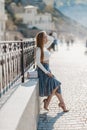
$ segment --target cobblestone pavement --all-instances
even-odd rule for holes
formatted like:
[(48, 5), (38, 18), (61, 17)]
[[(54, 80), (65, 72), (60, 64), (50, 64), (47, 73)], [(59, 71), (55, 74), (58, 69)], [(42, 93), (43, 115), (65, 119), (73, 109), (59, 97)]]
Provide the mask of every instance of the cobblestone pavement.
[(66, 105), (69, 110), (69, 112), (67, 113), (63, 113), (61, 108), (58, 107), (58, 101), (55, 95), (54, 97), (53, 97), (49, 106), (49, 112), (45, 111), (43, 108), (43, 101), (42, 103), (43, 98), (40, 98), (40, 113), (39, 117), (38, 130), (87, 130), (87, 55), (85, 45), (80, 43), (75, 43), (77, 44), (71, 45), (68, 47), (67, 48), (66, 44), (60, 45), (59, 44), (58, 51), (54, 52), (52, 52), (51, 59), (53, 60), (50, 60), (51, 69), (54, 74), (57, 78), (57, 79), (61, 81), (62, 83), (61, 88), (62, 86), (62, 94), (65, 101)]

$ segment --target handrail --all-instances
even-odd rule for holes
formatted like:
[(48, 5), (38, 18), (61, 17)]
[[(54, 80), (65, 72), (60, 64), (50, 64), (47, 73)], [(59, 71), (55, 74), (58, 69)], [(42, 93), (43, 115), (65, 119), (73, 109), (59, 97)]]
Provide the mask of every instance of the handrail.
[(30, 40), (20, 41), (0, 41), (0, 97), (13, 85), (20, 77), (22, 80), (23, 83), (24, 81), (24, 75), (27, 70), (33, 65), (34, 65), (35, 58), (34, 54), (35, 56), (35, 40), (33, 39), (28, 39)]

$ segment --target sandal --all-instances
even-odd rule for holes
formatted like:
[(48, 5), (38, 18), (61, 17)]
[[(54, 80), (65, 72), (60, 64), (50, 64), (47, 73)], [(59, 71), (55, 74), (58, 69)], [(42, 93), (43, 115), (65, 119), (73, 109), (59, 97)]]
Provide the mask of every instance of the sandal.
[(63, 109), (63, 112), (69, 112), (69, 110), (67, 110), (64, 104), (65, 103), (60, 103), (57, 105)]

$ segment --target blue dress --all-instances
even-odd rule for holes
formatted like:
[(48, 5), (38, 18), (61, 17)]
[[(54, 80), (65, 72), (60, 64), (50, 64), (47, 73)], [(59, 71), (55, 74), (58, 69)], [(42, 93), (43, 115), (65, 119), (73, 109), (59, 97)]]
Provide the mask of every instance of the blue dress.
[[(58, 87), (58, 88), (57, 92), (60, 93), (61, 93), (61, 86), (60, 88), (61, 82), (56, 79), (55, 76), (51, 77), (50, 77), (46, 74), (38, 67), (37, 68), (38, 72), (39, 84), (39, 96), (43, 97), (44, 96), (49, 96), (56, 87)], [(46, 69), (47, 70), (50, 72), (51, 72), (49, 68), (49, 64), (45, 63), (43, 63), (43, 65)]]

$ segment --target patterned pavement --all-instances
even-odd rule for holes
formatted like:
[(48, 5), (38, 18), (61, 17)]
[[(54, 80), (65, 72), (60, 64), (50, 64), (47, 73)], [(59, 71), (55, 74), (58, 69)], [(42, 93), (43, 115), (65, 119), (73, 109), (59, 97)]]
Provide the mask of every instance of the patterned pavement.
[(43, 108), (43, 101), (42, 103), (43, 98), (40, 98), (40, 113), (39, 118), (38, 129), (36, 130), (87, 130), (87, 51), (84, 43), (77, 43), (77, 42), (72, 45), (68, 46), (64, 43), (65, 44), (60, 44), (58, 47), (58, 51), (52, 52), (50, 62), (51, 69), (54, 74), (62, 83), (61, 87), (62, 89), (62, 94), (65, 101), (66, 105), (69, 110), (69, 112), (67, 113), (63, 113), (61, 108), (58, 107), (58, 102), (59, 102), (56, 96), (53, 97), (50, 103), (49, 108), (49, 112), (45, 111)]

